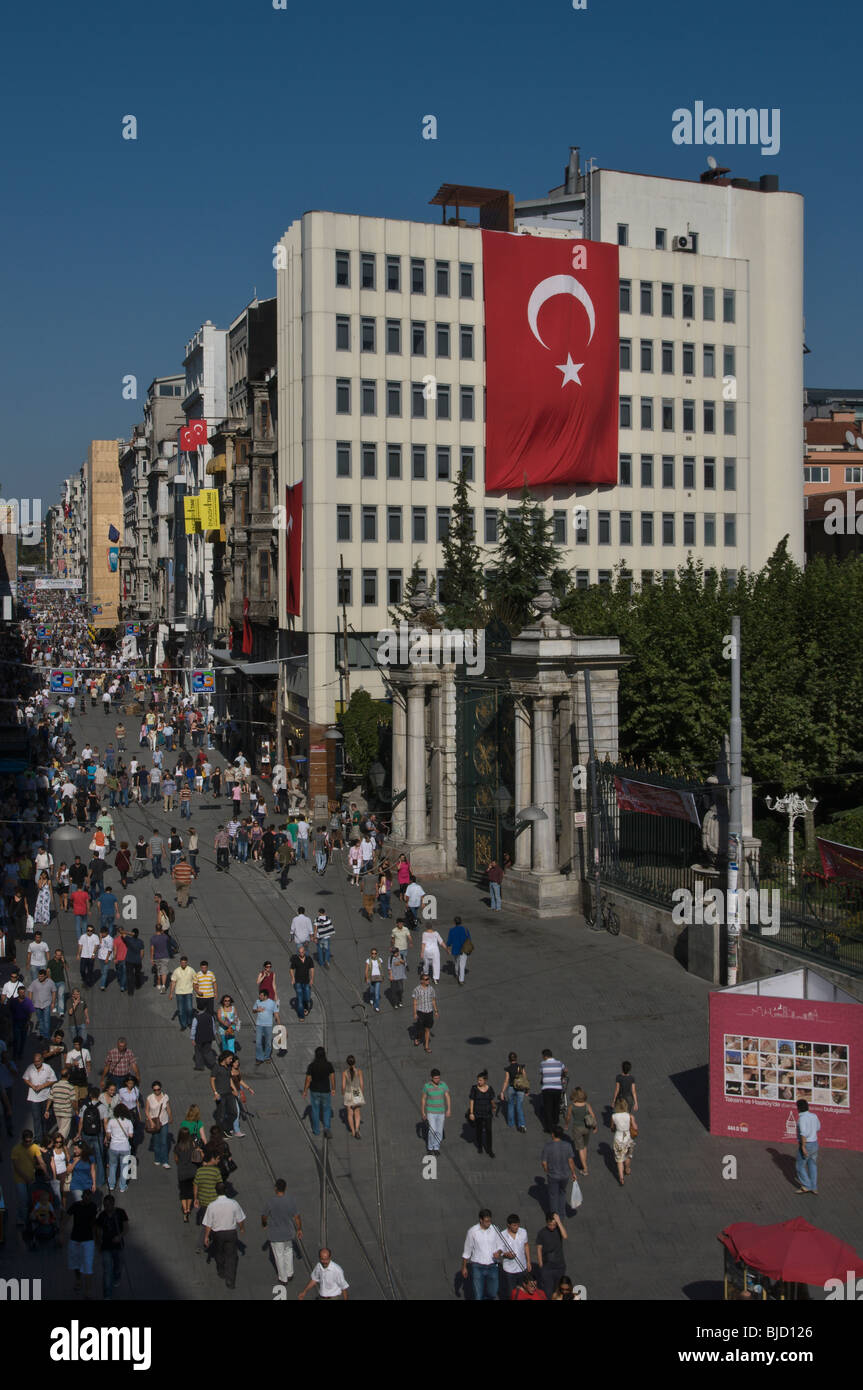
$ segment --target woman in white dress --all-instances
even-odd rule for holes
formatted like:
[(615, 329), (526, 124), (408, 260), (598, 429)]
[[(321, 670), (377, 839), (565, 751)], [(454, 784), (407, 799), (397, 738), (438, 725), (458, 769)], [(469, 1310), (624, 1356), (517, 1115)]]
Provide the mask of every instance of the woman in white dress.
[(422, 964), (432, 976), (434, 983), (439, 983), (441, 968), (441, 948), (448, 950), (444, 941), (435, 928), (431, 927), (423, 931), (421, 943), (421, 956)]
[(37, 897), (34, 912), (34, 921), (37, 926), (46, 926), (50, 923), (51, 915), (53, 894), (48, 873), (43, 870), (39, 877)]
[(356, 1058), (351, 1054), (346, 1059), (346, 1064), (342, 1074), (342, 1092), (346, 1108), (346, 1114), (349, 1131), (356, 1139), (360, 1139), (361, 1107), (365, 1104), (364, 1091), (364, 1079), (362, 1069), (356, 1065)]
[(624, 1186), (625, 1176), (631, 1174), (631, 1157), (634, 1147), (634, 1139), (632, 1133), (633, 1117), (629, 1111), (626, 1099), (620, 1097), (615, 1103), (611, 1119), (613, 1134), (613, 1147), (620, 1185)]

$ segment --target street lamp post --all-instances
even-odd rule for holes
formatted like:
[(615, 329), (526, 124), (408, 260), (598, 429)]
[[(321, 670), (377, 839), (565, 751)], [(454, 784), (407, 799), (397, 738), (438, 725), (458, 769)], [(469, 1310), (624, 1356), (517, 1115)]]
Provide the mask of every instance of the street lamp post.
[(781, 798), (773, 799), (769, 796), (765, 798), (768, 809), (788, 815), (788, 856), (790, 868), (791, 885), (795, 884), (794, 841), (794, 824), (797, 819), (805, 816), (815, 809), (818, 803), (818, 799), (801, 797), (794, 793), (789, 793)]

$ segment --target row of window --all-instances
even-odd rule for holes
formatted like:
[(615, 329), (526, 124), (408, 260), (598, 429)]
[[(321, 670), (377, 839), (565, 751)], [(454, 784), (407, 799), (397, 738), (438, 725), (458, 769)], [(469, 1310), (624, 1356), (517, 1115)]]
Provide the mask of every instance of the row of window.
[[(618, 522), (617, 545), (630, 547), (634, 542), (634, 516), (640, 517), (640, 542), (643, 547), (655, 545), (654, 512), (633, 513), (628, 511), (617, 512)], [(673, 513), (660, 513), (661, 521), (658, 530), (662, 545), (674, 546), (678, 543), (677, 516)], [(600, 510), (597, 514), (597, 544), (612, 545), (612, 513)], [(706, 548), (717, 545), (717, 517), (715, 513), (703, 513), (702, 518), (702, 543)], [(696, 546), (696, 514), (685, 512), (682, 516), (682, 526), (679, 534), (684, 546)], [(725, 513), (723, 517), (723, 544), (729, 547), (736, 547), (736, 513)], [(590, 537), (590, 513), (581, 513), (576, 521), (575, 538), (577, 544), (588, 544)]]
[[(676, 428), (676, 406), (680, 403), (681, 413), (680, 429), (684, 434), (695, 433), (697, 405), (694, 399), (686, 399), (678, 403), (672, 398), (662, 398), (656, 411), (654, 398), (641, 396), (639, 400), (639, 420), (641, 430), (653, 430), (659, 427), (662, 431), (673, 432)], [(701, 431), (707, 434), (717, 433), (717, 401), (703, 400)], [(723, 433), (727, 436), (736, 436), (736, 401), (723, 401), (722, 406), (722, 417)], [(619, 399), (619, 429), (633, 429), (633, 397), (621, 395)]]
[[(469, 325), (451, 325), (447, 323), (435, 323), (434, 328), (434, 355), (440, 358), (451, 358), (452, 329), (457, 329), (460, 360), (474, 360), (474, 328)], [(411, 321), (409, 334), (410, 352), (413, 356), (427, 356), (432, 340), (426, 321)], [(378, 340), (377, 319), (363, 316), (359, 320), (359, 347), (362, 352), (376, 353)], [(387, 318), (385, 322), (385, 350), (387, 354), (399, 356), (402, 352), (403, 334), (401, 320)], [(352, 339), (350, 315), (336, 315), (336, 351), (350, 351)]]
[[(474, 296), (474, 266), (470, 263), (459, 262), (457, 273), (453, 273), (450, 261), (438, 260), (433, 261), (433, 282), (427, 279), (427, 261), (423, 258), (409, 257), (408, 282), (411, 294), (427, 294), (427, 283), (433, 283), (435, 296), (449, 297), (457, 284), (459, 298), (471, 300)], [(375, 291), (378, 286), (378, 254), (359, 252), (359, 288)], [(384, 258), (384, 286), (387, 291), (402, 292), (402, 256), (387, 254)], [(351, 287), (352, 253), (345, 250), (335, 250), (335, 283), (337, 287)]]
[[(674, 488), (678, 485), (677, 462), (674, 456), (661, 456), (658, 476), (663, 488)], [(654, 454), (641, 454), (640, 459), (640, 486), (648, 488), (655, 487)], [(707, 490), (714, 490), (717, 486), (717, 459), (705, 456), (702, 463), (702, 487)], [(696, 458), (685, 456), (682, 460), (681, 485), (684, 490), (693, 490), (696, 485)], [(722, 461), (723, 489), (727, 491), (736, 491), (736, 458), (725, 457)], [(629, 454), (619, 454), (619, 486), (632, 486), (633, 476), (633, 456)]]
[[(668, 250), (667, 228), (657, 227), (655, 231), (655, 250)], [(629, 224), (617, 223), (617, 246), (627, 247), (629, 243)], [(687, 232), (687, 236), (695, 251), (697, 251), (698, 233)]]
[[(471, 447), (462, 447), (457, 452), (446, 445), (435, 448), (435, 476), (440, 481), (451, 480), (453, 468), (457, 460), (457, 470), (463, 471), (468, 482), (474, 480), (475, 460), (475, 450)], [(361, 443), (359, 447), (360, 455), (360, 476), (364, 479), (375, 479), (378, 475), (378, 445), (374, 443)], [(339, 441), (336, 445), (336, 473), (338, 478), (351, 478), (353, 469), (353, 447), (350, 441)], [(410, 448), (411, 478), (415, 480), (426, 480), (428, 476), (428, 457), (429, 451), (425, 445), (415, 445)], [(398, 480), (402, 478), (403, 445), (399, 444), (384, 445), (386, 456), (386, 476), (388, 480)]]
[[(410, 383), (410, 418), (415, 419), (429, 418), (428, 403), (433, 400), (435, 419), (451, 420), (453, 388), (448, 384), (442, 384), (431, 374), (424, 381)], [(403, 382), (388, 380), (385, 384), (385, 413), (388, 418), (401, 418), (403, 411)], [(378, 381), (363, 378), (360, 382), (360, 413), (364, 416), (376, 416), (378, 412)], [(352, 381), (348, 378), (336, 378), (336, 414), (347, 415), (352, 414)], [(459, 420), (475, 421), (475, 387), (462, 385), (458, 389)]]
[[(679, 289), (681, 297), (681, 316), (688, 321), (696, 318), (697, 287), (690, 285), (676, 286), (670, 283), (661, 283), (658, 300), (661, 317), (675, 317), (675, 291)], [(653, 281), (640, 280), (639, 284), (639, 307), (642, 315), (653, 315), (655, 298)], [(702, 320), (711, 322), (716, 320), (716, 291), (714, 287), (703, 286), (701, 290)], [(736, 323), (736, 292), (732, 289), (723, 289), (721, 293), (722, 299), (722, 322), (729, 324)], [(632, 313), (633, 282), (629, 279), (619, 279), (619, 308), (621, 313)]]
[[(671, 341), (661, 341), (658, 358), (654, 351), (655, 345), (653, 340), (640, 339), (638, 356), (640, 371), (647, 373), (654, 372), (657, 360), (662, 374), (675, 374), (676, 344)], [(716, 378), (717, 350), (715, 344), (702, 344), (701, 352), (702, 362), (702, 375), (706, 378)], [(697, 350), (695, 344), (684, 342), (682, 346), (681, 372), (686, 376), (694, 376)], [(736, 375), (736, 350), (734, 346), (722, 346), (722, 376), (727, 377)], [(619, 370), (632, 371), (632, 339), (620, 338), (619, 343)]]
[[(804, 483), (829, 483), (831, 471), (828, 466), (815, 466), (813, 467), (804, 467)], [(863, 466), (845, 466), (844, 471), (844, 483), (863, 483)]]

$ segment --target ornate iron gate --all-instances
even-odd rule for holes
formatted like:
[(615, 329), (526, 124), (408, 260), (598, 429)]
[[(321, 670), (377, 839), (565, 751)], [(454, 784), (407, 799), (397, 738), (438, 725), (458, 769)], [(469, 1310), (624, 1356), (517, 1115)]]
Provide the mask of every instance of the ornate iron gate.
[(466, 870), (469, 878), (481, 879), (491, 859), (501, 861), (504, 854), (513, 851), (514, 727), (513, 702), (505, 684), (487, 680), (474, 683), (456, 680), (457, 717), (457, 841), (458, 861)]

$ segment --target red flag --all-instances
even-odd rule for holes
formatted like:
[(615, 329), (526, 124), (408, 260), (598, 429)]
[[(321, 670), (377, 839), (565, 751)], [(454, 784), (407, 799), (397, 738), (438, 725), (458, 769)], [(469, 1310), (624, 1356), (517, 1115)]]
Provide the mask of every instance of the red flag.
[(301, 612), (300, 602), (301, 588), (302, 553), (302, 481), (286, 489), (286, 573), (287, 579), (286, 610), (289, 615), (299, 616)]
[(604, 243), (482, 231), (486, 346), (486, 489), (491, 490), (574, 483), (613, 484), (617, 483), (618, 371), (618, 247)]
[(243, 598), (243, 633), (241, 650), (243, 655), (250, 656), (253, 650), (253, 635), (251, 625), (248, 617), (250, 606), (250, 602), (247, 596)]
[(863, 849), (844, 845), (821, 838), (816, 839), (825, 877), (829, 879), (837, 878), (863, 881)]
[(191, 452), (206, 444), (208, 439), (207, 422), (201, 418), (189, 421), (188, 425), (180, 429), (180, 449), (184, 452)]

